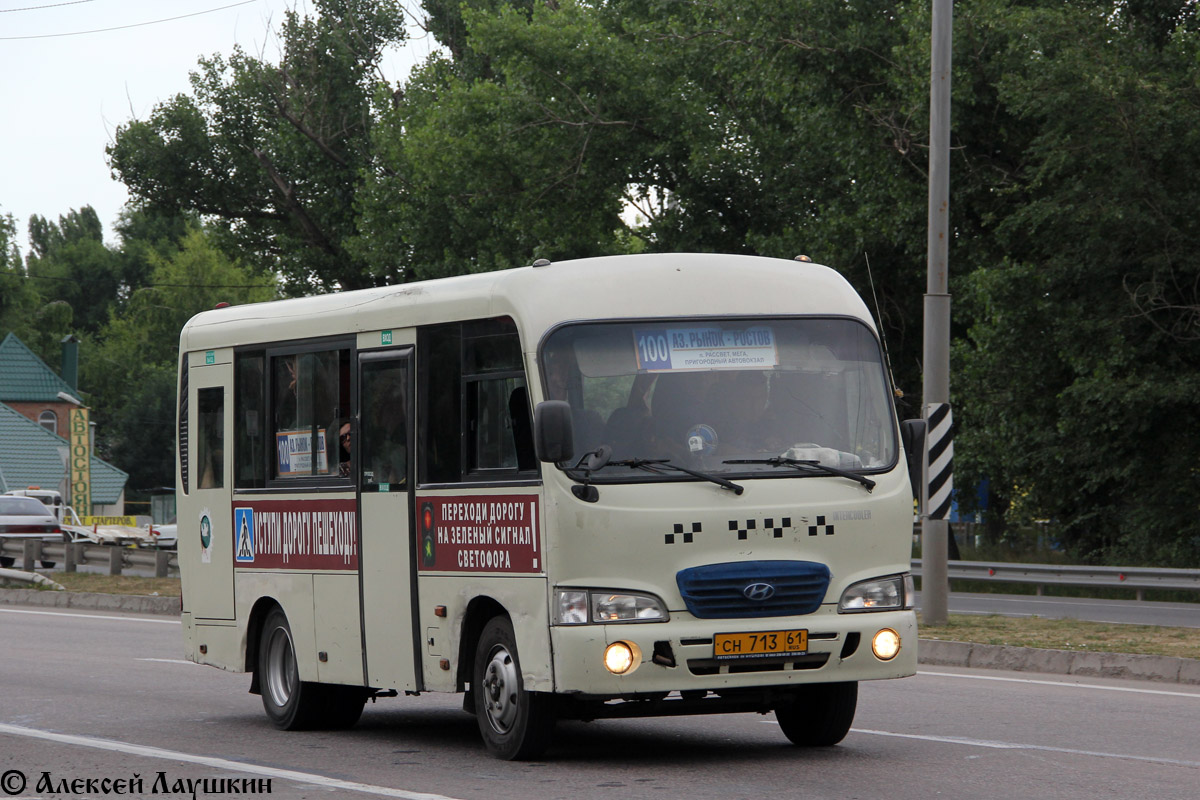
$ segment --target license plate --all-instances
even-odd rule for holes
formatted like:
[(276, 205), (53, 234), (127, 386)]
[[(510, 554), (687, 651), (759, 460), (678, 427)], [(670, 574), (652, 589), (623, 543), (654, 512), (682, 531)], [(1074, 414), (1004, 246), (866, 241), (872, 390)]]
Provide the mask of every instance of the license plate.
[(806, 653), (808, 633), (806, 629), (743, 633), (723, 633), (714, 635), (714, 656), (717, 660), (756, 658), (775, 656), (801, 655)]

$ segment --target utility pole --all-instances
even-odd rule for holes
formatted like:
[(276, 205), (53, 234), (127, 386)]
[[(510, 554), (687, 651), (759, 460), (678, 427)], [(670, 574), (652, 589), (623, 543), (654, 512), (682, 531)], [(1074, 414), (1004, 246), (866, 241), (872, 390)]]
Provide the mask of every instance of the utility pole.
[(927, 427), (922, 513), (922, 616), (925, 624), (938, 625), (947, 622), (948, 589), (947, 564), (952, 457), (951, 423), (949, 386), (950, 298), (948, 288), (950, 98), (952, 37), (952, 0), (932, 0), (930, 119), (930, 139), (928, 184), (927, 290), (924, 296), (923, 387), (923, 406)]

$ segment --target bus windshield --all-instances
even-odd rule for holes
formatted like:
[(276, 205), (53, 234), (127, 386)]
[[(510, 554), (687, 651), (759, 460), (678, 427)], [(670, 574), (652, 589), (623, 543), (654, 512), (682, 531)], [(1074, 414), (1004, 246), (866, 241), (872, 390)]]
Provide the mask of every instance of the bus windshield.
[(612, 452), (608, 464), (593, 471), (591, 479), (626, 481), (689, 477), (676, 471), (645, 469), (649, 460), (727, 475), (786, 477), (822, 474), (804, 469), (779, 469), (807, 462), (850, 471), (881, 471), (892, 468), (897, 455), (894, 418), (879, 343), (863, 323), (847, 318), (723, 319), (572, 324), (549, 334), (540, 353), (546, 399), (567, 400), (573, 411), (574, 451), (578, 457), (607, 444)]

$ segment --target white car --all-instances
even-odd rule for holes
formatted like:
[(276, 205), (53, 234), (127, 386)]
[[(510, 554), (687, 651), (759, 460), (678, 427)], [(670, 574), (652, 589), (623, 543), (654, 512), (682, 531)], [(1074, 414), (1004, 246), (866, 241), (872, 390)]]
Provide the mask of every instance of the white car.
[[(68, 539), (64, 533), (58, 520), (50, 509), (37, 500), (29, 497), (11, 496), (0, 496), (0, 538), (15, 540), (35, 539), (48, 543), (62, 543)], [(0, 567), (12, 567), (16, 560), (11, 556), (0, 556)], [(43, 567), (53, 567), (53, 562), (41, 561)]]
[(168, 523), (162, 524), (151, 523), (148, 527), (148, 532), (155, 545), (160, 548), (175, 548), (177, 544), (177, 522), (175, 517), (172, 517)]

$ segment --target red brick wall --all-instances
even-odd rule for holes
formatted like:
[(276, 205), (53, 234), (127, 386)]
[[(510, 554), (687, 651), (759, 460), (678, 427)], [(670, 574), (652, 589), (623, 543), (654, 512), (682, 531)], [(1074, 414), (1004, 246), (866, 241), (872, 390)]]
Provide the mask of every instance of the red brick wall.
[(39, 422), (39, 418), (43, 411), (49, 410), (55, 413), (57, 418), (57, 434), (65, 438), (68, 431), (68, 413), (70, 406), (64, 403), (13, 402), (7, 404), (19, 413), (35, 422)]

